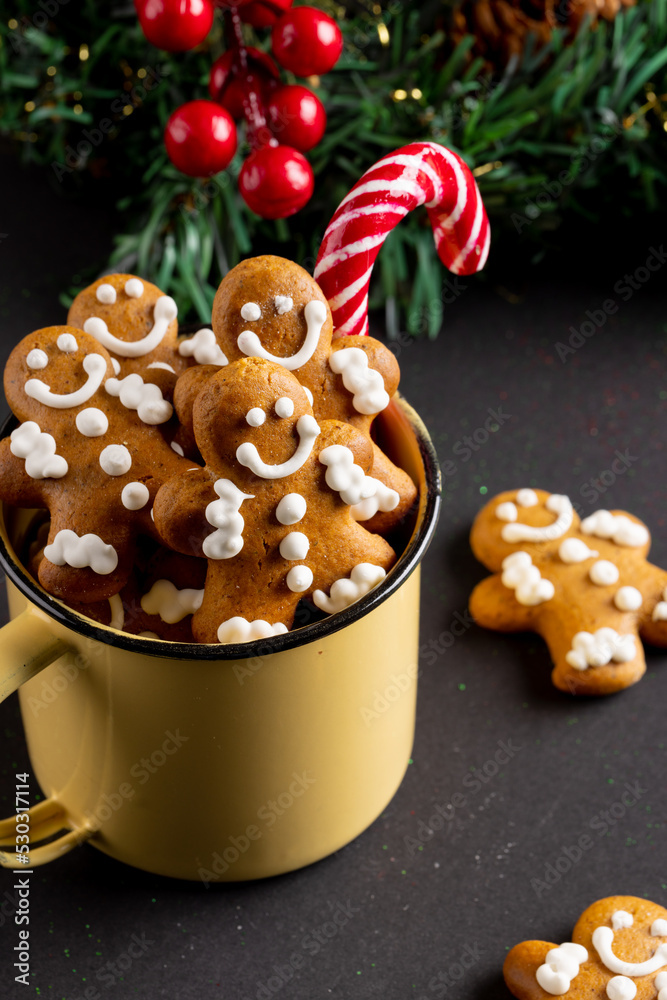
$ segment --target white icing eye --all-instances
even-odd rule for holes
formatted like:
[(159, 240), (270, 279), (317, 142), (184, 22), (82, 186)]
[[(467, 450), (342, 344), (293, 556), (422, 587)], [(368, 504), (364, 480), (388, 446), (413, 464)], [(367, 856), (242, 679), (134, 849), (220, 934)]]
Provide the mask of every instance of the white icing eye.
[(286, 577), (286, 583), (291, 592), (297, 593), (301, 593), (307, 590), (311, 585), (313, 581), (313, 574), (311, 569), (306, 566), (294, 566), (288, 573)]
[(116, 359), (112, 357), (111, 360), (111, 364), (114, 371), (115, 375), (118, 375), (120, 373), (121, 369), (120, 363)]
[(619, 578), (619, 571), (616, 565), (607, 560), (597, 560), (591, 567), (589, 571), (589, 576), (592, 582), (599, 586), (607, 586), (616, 583)]
[(260, 407), (253, 407), (246, 415), (246, 421), (250, 427), (259, 427), (265, 422), (266, 416), (265, 412)]
[(614, 603), (617, 608), (622, 611), (636, 611), (641, 607), (643, 600), (641, 593), (637, 588), (630, 586), (624, 586), (617, 591), (614, 597)]
[(293, 309), (293, 299), (288, 296), (278, 295), (273, 298), (277, 314), (279, 315), (283, 315)]
[(101, 409), (94, 407), (89, 407), (80, 411), (76, 416), (75, 420), (77, 428), (81, 434), (87, 437), (96, 437), (105, 434), (108, 429), (108, 419), (105, 413)]
[(129, 510), (138, 510), (144, 507), (149, 499), (149, 491), (145, 484), (137, 481), (127, 484), (123, 489), (121, 495), (121, 500), (125, 508)]
[(144, 292), (144, 285), (138, 278), (131, 278), (125, 283), (124, 290), (128, 297), (135, 298), (141, 298)]
[(281, 397), (276, 401), (275, 408), (275, 413), (280, 418), (287, 418), (293, 415), (294, 411), (294, 402), (288, 397)]
[(28, 367), (33, 370), (40, 370), (46, 367), (48, 363), (48, 356), (42, 349), (33, 349), (27, 354), (26, 361)]
[[(655, 937), (667, 937), (667, 919), (658, 919), (651, 925), (651, 935)], [(664, 975), (665, 981), (663, 985), (667, 987), (667, 971)]]
[(306, 559), (309, 548), (309, 538), (302, 532), (296, 531), (292, 531), (283, 538), (280, 544), (279, 550), (282, 557), (289, 561), (297, 561)]
[(96, 290), (96, 297), (99, 302), (105, 304), (115, 304), (117, 296), (115, 288), (110, 283), (101, 283)]
[(620, 909), (613, 914), (611, 920), (614, 931), (617, 931), (624, 928), (631, 927), (634, 923), (634, 916), (628, 912)]
[(495, 514), (498, 519), (508, 522), (515, 522), (518, 517), (518, 513), (516, 505), (511, 500), (500, 504), (496, 507)]
[(115, 476), (122, 475), (129, 471), (132, 465), (132, 459), (129, 450), (123, 445), (109, 445), (103, 449), (99, 457), (99, 462), (101, 467), (108, 475)]
[(276, 510), (276, 517), (279, 523), (286, 525), (291, 525), (297, 523), (302, 520), (305, 515), (307, 507), (306, 501), (300, 494), (294, 493), (290, 493), (283, 497), (278, 504)]
[(537, 505), (539, 501), (537, 495), (534, 490), (527, 488), (518, 490), (516, 497), (516, 502), (523, 507), (531, 507)]
[(78, 345), (75, 337), (71, 334), (61, 334), (57, 339), (57, 346), (63, 353), (75, 353), (78, 349)]
[(249, 302), (243, 305), (240, 312), (243, 319), (247, 321), (256, 321), (260, 319), (261, 315), (261, 310), (257, 303)]
[(305, 387), (307, 386), (302, 386), (303, 389), (306, 395), (311, 406), (312, 407), (314, 402), (314, 398), (312, 393), (309, 388)]

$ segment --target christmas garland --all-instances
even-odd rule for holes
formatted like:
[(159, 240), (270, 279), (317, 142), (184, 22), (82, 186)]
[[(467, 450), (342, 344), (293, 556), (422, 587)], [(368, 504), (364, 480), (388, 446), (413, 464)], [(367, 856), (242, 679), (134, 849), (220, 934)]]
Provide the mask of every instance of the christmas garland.
[[(576, 35), (555, 26), (539, 48), (531, 35), (503, 69), (477, 54), (478, 38), (466, 34), (453, 46), (443, 3), (377, 3), (317, 4), (338, 21), (346, 41), (342, 58), (326, 78), (308, 81), (326, 108), (329, 126), (320, 143), (308, 154), (316, 179), (315, 195), (302, 211), (288, 219), (264, 221), (249, 211), (238, 195), (237, 179), (246, 151), (240, 148), (228, 169), (205, 181), (185, 177), (168, 161), (162, 130), (175, 106), (206, 94), (211, 63), (226, 50), (221, 27), (215, 26), (200, 50), (172, 55), (151, 47), (141, 32), (133, 5), (118, 9), (109, 23), (107, 9), (85, 0), (69, 16), (67, 0), (17, 1), (15, 17), (0, 25), (0, 129), (15, 143), (24, 162), (42, 165), (58, 192), (85, 197), (90, 190), (117, 204), (119, 233), (108, 267), (137, 271), (177, 298), (184, 316), (189, 310), (208, 321), (214, 291), (222, 275), (241, 258), (252, 253), (275, 252), (296, 259), (311, 271), (326, 224), (344, 194), (378, 155), (419, 138), (441, 142), (458, 151), (474, 171), (491, 219), (495, 240), (530, 245), (538, 255), (563, 217), (580, 211), (589, 220), (613, 203), (614, 212), (638, 213), (656, 208), (667, 177), (663, 154), (667, 121), (667, 0), (646, 0), (594, 25), (585, 18)], [(406, 324), (410, 332), (435, 334), (441, 325), (443, 274), (434, 256), (428, 223), (416, 213), (392, 233), (378, 262), (370, 305), (386, 303), (389, 336)], [(396, 300), (406, 305), (405, 322), (399, 322)], [(252, 28), (245, 27), (248, 43), (257, 44)]]

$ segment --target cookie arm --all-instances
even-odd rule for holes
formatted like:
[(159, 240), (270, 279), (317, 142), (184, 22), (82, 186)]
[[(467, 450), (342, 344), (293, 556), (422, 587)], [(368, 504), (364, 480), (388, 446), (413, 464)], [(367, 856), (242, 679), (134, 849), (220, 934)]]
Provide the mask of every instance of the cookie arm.
[(667, 587), (667, 572), (647, 562), (643, 579), (642, 585), (647, 594), (650, 590), (651, 597), (646, 600), (646, 615), (640, 626), (640, 635), (643, 640), (659, 647), (667, 647)]
[(361, 348), (367, 356), (369, 368), (379, 372), (383, 378), (385, 390), (391, 398), (398, 388), (400, 377), (400, 371), (398, 363), (394, 355), (384, 344), (369, 336), (343, 336), (332, 340), (332, 351), (343, 350), (353, 348)]
[(557, 948), (556, 944), (540, 941), (525, 941), (512, 948), (506, 957), (503, 968), (503, 974), (506, 984), (512, 995), (520, 1000), (539, 1000), (550, 996), (542, 988), (537, 981), (536, 974), (540, 966), (544, 964), (547, 953), (551, 950)]
[(535, 630), (536, 616), (536, 606), (524, 606), (517, 601), (513, 590), (503, 585), (500, 575), (494, 575), (483, 580), (476, 586), (471, 595), (469, 605), (470, 610), (477, 623), (485, 628), (506, 632), (517, 632)]
[(0, 443), (0, 498), (6, 503), (23, 508), (41, 508), (48, 507), (48, 483), (55, 481), (44, 479), (38, 480), (28, 476), (25, 467), (25, 459), (19, 458), (10, 451), (11, 439), (6, 437)]
[(203, 470), (199, 470), (172, 477), (159, 488), (153, 507), (154, 524), (163, 543), (175, 551), (191, 556), (203, 556), (202, 545), (205, 538), (215, 529), (206, 520), (205, 511), (209, 503), (217, 499), (211, 477)]

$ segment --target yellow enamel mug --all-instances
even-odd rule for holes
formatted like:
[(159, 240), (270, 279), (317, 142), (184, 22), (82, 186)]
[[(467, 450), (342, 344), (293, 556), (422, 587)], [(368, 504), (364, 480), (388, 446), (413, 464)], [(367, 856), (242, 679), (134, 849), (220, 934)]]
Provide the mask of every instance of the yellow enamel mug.
[(319, 860), (350, 842), (377, 818), (397, 790), (407, 767), (413, 740), (417, 679), (419, 608), (419, 565), (434, 533), (441, 499), (437, 457), (423, 424), (405, 401), (397, 400), (377, 420), (380, 444), (419, 484), (419, 506), (411, 523), (404, 526), (403, 552), (395, 567), (378, 587), (347, 610), (290, 633), (242, 644), (193, 645), (136, 637), (93, 622), (52, 598), (27, 574), (18, 558), (29, 538), (34, 512), (6, 509), (0, 523), (0, 560), (6, 572), (11, 620), (0, 632), (0, 691), (2, 698), (18, 688), (32, 770), (46, 797), (17, 825), (16, 817), (0, 822), (0, 863), (19, 868), (16, 837), (29, 825), (29, 866), (46, 863), (85, 841), (123, 862), (157, 874), (209, 882), (252, 879), (284, 873)]

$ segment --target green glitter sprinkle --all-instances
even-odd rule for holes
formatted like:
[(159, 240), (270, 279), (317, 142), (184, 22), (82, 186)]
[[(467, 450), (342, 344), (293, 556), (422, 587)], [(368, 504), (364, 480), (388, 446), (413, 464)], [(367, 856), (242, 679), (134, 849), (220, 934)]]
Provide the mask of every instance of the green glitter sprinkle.
[(458, 689), (461, 691), (465, 691), (466, 689), (466, 684), (464, 683), (459, 683), (458, 685)]
[(485, 495), (487, 494), (488, 490), (488, 488), (484, 486), (483, 486), (479, 488), (479, 490), (480, 494)]

